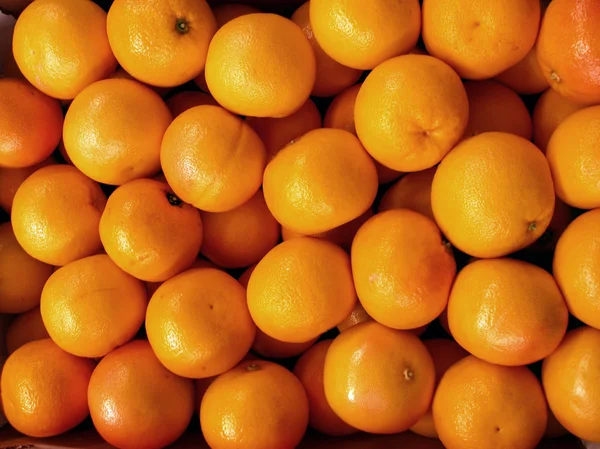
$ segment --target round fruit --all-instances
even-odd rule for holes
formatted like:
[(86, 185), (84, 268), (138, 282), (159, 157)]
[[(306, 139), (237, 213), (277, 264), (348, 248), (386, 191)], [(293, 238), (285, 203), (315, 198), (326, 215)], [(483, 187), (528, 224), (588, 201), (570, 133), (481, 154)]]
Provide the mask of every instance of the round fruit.
[(359, 230), (354, 239), (352, 246), (352, 268), (355, 288), (362, 305), (371, 317), (382, 324), (395, 329), (413, 329), (427, 324), (439, 316), (446, 306), (451, 287), (456, 273), (456, 263), (438, 228), (433, 221), (422, 215), (407, 209), (399, 209), (381, 213), (368, 220)]
[[(199, 268), (206, 268), (221, 269), (211, 262), (205, 259), (197, 258), (188, 269)], [(145, 282), (148, 295), (148, 298), (151, 298), (156, 291), (162, 284), (164, 282)]]
[(44, 325), (39, 306), (29, 311), (16, 316), (11, 322), (6, 331), (6, 348), (9, 355), (16, 351), (19, 348), (30, 342), (50, 338), (50, 337)]
[(296, 343), (284, 342), (275, 339), (266, 334), (259, 329), (257, 329), (256, 335), (251, 349), (256, 353), (263, 357), (270, 359), (281, 359), (295, 357), (301, 355), (308, 349), (313, 346), (317, 339), (315, 338), (305, 342)]
[(245, 290), (236, 280), (223, 271), (207, 268), (200, 268), (186, 271), (168, 280), (159, 287), (152, 297), (148, 306), (146, 318), (146, 328), (148, 339), (161, 363), (172, 372), (181, 376), (193, 378), (204, 378), (214, 376), (232, 369), (248, 352), (255, 337), (255, 326), (248, 311)]
[(0, 387), (4, 414), (13, 428), (22, 433), (34, 437), (48, 437), (61, 434), (80, 424), (88, 415), (87, 390), (94, 366), (93, 361), (77, 357), (64, 352), (49, 338), (28, 343), (17, 350), (7, 359), (3, 368)]
[(21, 247), (31, 256), (50, 265), (62, 266), (79, 259), (98, 253), (102, 247), (98, 230), (101, 215), (106, 204), (106, 197), (98, 184), (87, 177), (74, 167), (69, 165), (51, 165), (38, 170), (23, 182), (15, 194), (11, 216), (14, 233)]
[(217, 102), (210, 95), (203, 92), (195, 91), (181, 91), (169, 98), (166, 102), (167, 105), (170, 110), (173, 117), (177, 117), (182, 113), (196, 106), (207, 105), (211, 105), (218, 106)]
[(491, 2), (484, 0), (464, 0), (449, 2), (442, 0), (423, 0), (423, 28), (422, 37), (429, 54), (444, 61), (452, 66), (462, 78), (475, 79), (485, 79), (493, 77), (512, 67), (524, 58), (535, 44), (540, 23), (541, 9), (539, 0), (510, 0)]
[(208, 4), (203, 0), (115, 0), (110, 7), (107, 20), (107, 32), (111, 47), (120, 65), (135, 78), (150, 85), (165, 87), (174, 87), (185, 83), (195, 78), (204, 68), (209, 45), (217, 28), (217, 24)]
[(19, 168), (28, 167), (40, 163), (51, 155), (56, 148), (61, 138), (63, 119), (62, 111), (59, 102), (45, 95), (23, 80), (8, 78), (0, 79), (0, 131), (0, 167)]
[(536, 447), (545, 432), (547, 417), (547, 408), (542, 387), (531, 371), (525, 367), (507, 367), (491, 364), (470, 355), (448, 369), (440, 382), (433, 401), (433, 413), (434, 421), (440, 440), (447, 449), (463, 449), (467, 447), (486, 449), (502, 448), (521, 449), (532, 449)]
[(84, 89), (70, 105), (65, 118), (63, 140), (66, 151), (73, 164), (87, 176), (94, 180), (105, 184), (120, 185), (134, 179), (153, 176), (160, 170), (160, 151), (162, 138), (173, 117), (160, 97), (149, 88), (133, 80), (121, 79), (108, 79), (93, 84)]
[(147, 341), (137, 340), (117, 349), (102, 359), (94, 371), (89, 383), (88, 396), (91, 417), (98, 433), (110, 444), (121, 449), (136, 449), (142, 447), (149, 449), (159, 449), (170, 445), (181, 436), (186, 429), (193, 415), (194, 399), (194, 386), (192, 381), (175, 375), (160, 364)]
[(557, 350), (544, 361), (542, 372), (543, 383), (549, 405), (559, 422), (570, 432), (582, 439), (592, 441), (600, 441), (600, 390), (597, 380), (600, 375), (600, 330), (588, 327), (583, 327), (569, 332)]
[(227, 23), (232, 20), (243, 15), (258, 13), (262, 12), (253, 6), (242, 3), (228, 3), (226, 4), (220, 4), (212, 8), (212, 11), (216, 20), (217, 28), (220, 28)]
[(373, 319), (366, 311), (359, 301), (357, 302), (355, 307), (349, 316), (344, 320), (337, 325), (337, 328), (340, 333), (345, 331), (358, 324), (368, 321), (372, 321)]
[(528, 253), (549, 254), (554, 252), (559, 239), (568, 226), (573, 220), (575, 216), (573, 209), (558, 198), (556, 198), (554, 213), (551, 222), (543, 235), (525, 250)]
[(544, 155), (531, 143), (520, 137), (505, 133), (490, 132), (478, 135), (464, 141), (453, 149), (437, 168), (432, 187), (432, 209), (437, 222), (443, 233), (455, 247), (472, 256), (482, 258), (501, 257), (526, 247), (538, 239), (547, 229), (553, 214), (555, 197), (551, 173)]
[(64, 100), (73, 99), (87, 86), (110, 75), (115, 70), (117, 63), (109, 45), (106, 28), (106, 13), (96, 4), (89, 0), (74, 1), (70, 0), (36, 0), (21, 13), (15, 26), (13, 38), (13, 53), (19, 68), (28, 81), (39, 90), (52, 97)]
[(248, 307), (255, 323), (266, 334), (278, 340), (295, 343), (305, 342), (317, 337), (326, 331), (334, 327), (351, 313), (356, 301), (349, 256), (340, 248), (329, 242), (314, 238), (304, 237), (284, 242), (273, 249), (260, 261), (250, 276), (247, 292)]
[(261, 449), (265, 448), (292, 449), (299, 444), (307, 428), (309, 416), (309, 407), (306, 394), (299, 380), (285, 368), (267, 361), (245, 361), (230, 371), (218, 377), (208, 388), (202, 401), (200, 412), (200, 422), (203, 434), (209, 446), (214, 449), (232, 449), (242, 447), (246, 449)]
[(354, 326), (338, 336), (328, 349), (325, 361), (323, 382), (327, 401), (335, 413), (348, 424), (360, 430), (371, 433), (387, 434), (398, 433), (406, 430), (417, 422), (427, 411), (434, 391), (435, 373), (432, 359), (423, 343), (415, 336), (407, 332), (390, 329), (378, 323), (371, 321)]
[(343, 65), (357, 69), (368, 70), (393, 57), (407, 53), (416, 45), (421, 30), (421, 12), (418, 0), (405, 0), (399, 1), (375, 0), (368, 3), (358, 0), (310, 0), (310, 19), (316, 40), (327, 55)]
[(379, 212), (395, 209), (409, 209), (419, 213), (435, 221), (431, 207), (431, 188), (434, 176), (437, 169), (436, 166), (426, 170), (407, 174), (389, 188), (382, 198), (379, 205)]
[(106, 252), (122, 270), (141, 280), (155, 282), (164, 281), (190, 267), (196, 258), (201, 247), (203, 232), (202, 223), (199, 211), (176, 196), (166, 183), (149, 179), (137, 179), (117, 188), (109, 198), (100, 221), (100, 236)]
[(255, 132), (242, 120), (217, 106), (205, 105), (192, 108), (178, 116), (170, 125), (163, 138), (161, 150), (161, 166), (168, 182), (178, 196), (199, 209), (212, 212), (224, 212), (240, 206), (250, 200), (260, 187), (266, 162), (266, 152), (263, 144)]
[(417, 171), (429, 168), (438, 163), (451, 149), (463, 135), (469, 117), (468, 100), (460, 78), (448, 65), (430, 56), (418, 55), (405, 55), (388, 60), (381, 64), (371, 72), (364, 82), (357, 96), (354, 115), (357, 134), (367, 151), (378, 161), (386, 166), (399, 171)]
[(264, 174), (263, 188), (266, 202), (273, 215), (281, 225), (299, 234), (309, 235), (324, 232), (342, 225), (358, 217), (369, 209), (375, 199), (378, 184), (375, 166), (357, 138), (349, 132), (335, 129), (317, 129), (309, 132), (283, 150), (268, 164)]
[(0, 207), (10, 215), (14, 198), (16, 192), (20, 186), (28, 177), (39, 169), (46, 166), (55, 164), (56, 160), (52, 155), (50, 157), (35, 165), (22, 168), (6, 168), (0, 167)]
[(210, 43), (205, 70), (206, 81), (211, 94), (223, 107), (237, 114), (258, 117), (284, 117), (296, 111), (307, 101), (315, 82), (316, 64), (312, 47), (300, 28), (290, 20), (274, 14), (257, 13), (241, 16), (227, 23), (219, 29)]
[(519, 62), (513, 66), (496, 76), (495, 80), (510, 88), (519, 94), (524, 95), (533, 95), (541, 93), (549, 88), (549, 84), (543, 73), (540, 65), (537, 59), (537, 48), (535, 45), (530, 52)]
[(458, 343), (475, 356), (492, 363), (511, 366), (527, 365), (543, 359), (555, 350), (566, 333), (568, 322), (568, 310), (562, 295), (552, 275), (536, 266), (513, 259), (494, 259), (490, 260), (478, 260), (469, 264), (459, 272), (453, 285), (448, 304), (448, 319), (452, 335)]

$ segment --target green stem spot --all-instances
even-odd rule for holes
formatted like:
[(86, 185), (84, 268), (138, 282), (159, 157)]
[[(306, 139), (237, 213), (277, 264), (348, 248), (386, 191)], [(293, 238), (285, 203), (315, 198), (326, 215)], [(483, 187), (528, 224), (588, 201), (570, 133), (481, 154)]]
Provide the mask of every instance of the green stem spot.
[(168, 192), (166, 193), (166, 197), (169, 203), (173, 206), (179, 207), (183, 203), (181, 199), (172, 193)]
[(187, 34), (189, 31), (189, 24), (187, 20), (183, 18), (177, 18), (175, 28), (178, 33), (183, 34)]

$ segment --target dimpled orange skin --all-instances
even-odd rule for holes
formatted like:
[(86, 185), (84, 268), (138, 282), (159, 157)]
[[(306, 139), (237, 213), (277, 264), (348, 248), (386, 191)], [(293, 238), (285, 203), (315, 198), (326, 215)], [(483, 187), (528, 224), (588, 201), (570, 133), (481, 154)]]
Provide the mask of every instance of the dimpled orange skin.
[(281, 359), (299, 356), (315, 344), (317, 337), (306, 342), (294, 343), (284, 342), (274, 339), (263, 332), (258, 328), (256, 334), (252, 347), (253, 351), (263, 357), (270, 359)]
[(290, 115), (282, 118), (258, 117), (247, 117), (246, 122), (258, 135), (264, 143), (267, 154), (267, 160), (269, 161), (283, 148), (308, 132), (315, 129), (321, 128), (322, 122), (320, 113), (314, 102), (309, 98), (301, 108)]
[(211, 94), (224, 108), (241, 115), (259, 117), (285, 117), (299, 109), (307, 100), (315, 83), (316, 63), (312, 47), (299, 26), (290, 20), (274, 14), (258, 13), (240, 16), (223, 25), (217, 32), (210, 44), (205, 69), (206, 81)]
[(73, 99), (86, 87), (96, 81), (106, 78), (115, 70), (117, 63), (109, 44), (106, 28), (106, 14), (98, 5), (88, 0), (36, 0), (21, 13), (15, 27), (13, 39), (13, 52), (19, 68), (27, 80), (44, 93), (52, 97), (64, 100)]
[[(135, 78), (121, 67), (117, 67), (117, 69), (113, 72), (109, 78), (114, 79), (126, 79), (141, 82)], [(171, 88), (166, 87), (162, 87), (152, 86), (144, 83), (143, 84), (151, 89), (163, 98), (168, 95), (171, 90)]]
[[(439, 338), (437, 339), (424, 340), (423, 342), (432, 357), (434, 365), (436, 377), (436, 387), (442, 377), (449, 368), (460, 360), (469, 355), (465, 350), (452, 340)], [(429, 438), (436, 438), (438, 437), (433, 418), (431, 407), (428, 412), (413, 426), (409, 429), (413, 432)]]
[(518, 93), (522, 95), (531, 95), (538, 94), (549, 88), (549, 84), (544, 75), (537, 59), (537, 48), (535, 45), (530, 52), (520, 61), (516, 64), (498, 75), (494, 79)]
[(25, 312), (36, 307), (39, 303), (42, 290), (45, 283), (52, 273), (53, 267), (35, 259), (24, 251), (19, 244), (15, 236), (10, 222), (0, 224), (0, 313), (6, 313), (13, 314)]
[(575, 112), (563, 120), (558, 126), (551, 137), (546, 150), (546, 154), (553, 178), (557, 196), (571, 206), (581, 209), (592, 209), (600, 206), (600, 163), (598, 162), (600, 155), (600, 106), (595, 106)]
[(2, 132), (0, 139), (0, 168), (23, 168), (37, 164), (48, 158), (57, 146), (62, 133), (63, 115), (59, 102), (45, 95), (23, 80), (8, 78), (0, 79), (0, 128)]
[(38, 306), (30, 311), (20, 314), (12, 320), (6, 331), (6, 348), (9, 355), (16, 351), (20, 347), (30, 342), (45, 339), (50, 337), (43, 323), (41, 315), (40, 308)]
[(195, 91), (181, 91), (169, 98), (166, 102), (174, 118), (180, 115), (180, 114), (193, 107), (203, 105), (218, 105), (216, 101), (209, 95), (203, 92)]
[(436, 166), (426, 170), (407, 174), (389, 188), (383, 196), (379, 205), (379, 211), (382, 212), (389, 210), (406, 208), (419, 213), (435, 221), (431, 205), (431, 187), (436, 170)]
[(354, 239), (352, 246), (352, 269), (356, 290), (362, 305), (370, 316), (386, 326), (397, 329), (414, 329), (427, 324), (439, 316), (446, 306), (450, 289), (456, 273), (456, 263), (451, 252), (444, 242), (440, 231), (433, 221), (418, 213), (407, 209), (400, 209), (379, 213), (365, 223), (359, 230)]
[(548, 227), (544, 233), (538, 240), (524, 250), (529, 253), (536, 253), (548, 255), (554, 252), (558, 241), (568, 226), (575, 219), (575, 214), (573, 209), (558, 198), (556, 198), (554, 214)]
[(443, 0), (424, 0), (422, 8), (423, 17), (422, 36), (429, 54), (444, 61), (452, 66), (462, 78), (473, 79), (485, 79), (493, 77), (515, 65), (525, 57), (535, 44), (540, 23), (541, 9), (539, 0), (510, 0), (499, 2), (488, 2), (477, 0), (463, 0), (455, 2), (447, 2)]
[(557, 244), (553, 262), (553, 273), (558, 284), (562, 291), (571, 314), (580, 320), (589, 325), (600, 329), (600, 301), (597, 292), (600, 287), (600, 254), (599, 247), (600, 241), (597, 230), (600, 225), (600, 208), (585, 213), (577, 218), (569, 225), (560, 238)]
[(246, 302), (245, 290), (236, 280), (223, 271), (207, 268), (200, 268), (186, 271), (168, 280), (159, 287), (152, 297), (148, 306), (146, 318), (146, 329), (149, 342), (160, 361), (171, 371), (181, 376), (193, 378), (205, 378), (220, 374), (234, 367), (248, 352), (254, 339), (256, 328), (250, 316)]
[(332, 58), (343, 65), (357, 69), (368, 70), (393, 57), (407, 53), (416, 45), (421, 29), (421, 10), (417, 0), (404, 0), (392, 2), (381, 0), (372, 1), (367, 5), (359, 0), (310, 0), (310, 19), (315, 37), (325, 52)]
[(433, 412), (434, 422), (441, 441), (447, 449), (491, 449), (495, 448), (532, 449), (536, 447), (544, 434), (547, 420), (547, 407), (542, 387), (532, 372), (526, 367), (507, 367), (491, 364), (472, 356), (468, 356), (450, 367), (441, 380), (433, 400)]
[(108, 79), (93, 84), (84, 89), (70, 105), (65, 118), (63, 137), (65, 149), (72, 163), (87, 176), (98, 182), (113, 185), (121, 185), (133, 179), (154, 176), (160, 169), (160, 150), (163, 135), (172, 120), (172, 115), (162, 99), (151, 89), (133, 80), (121, 79)]
[(203, 0), (116, 0), (112, 4), (107, 17), (107, 32), (111, 47), (120, 65), (135, 78), (150, 85), (165, 87), (175, 87), (193, 79), (203, 70), (210, 42), (217, 28), (217, 24), (208, 4)]
[(62, 266), (79, 259), (98, 253), (102, 247), (98, 230), (99, 221), (106, 204), (106, 197), (98, 184), (88, 178), (73, 166), (65, 165), (52, 165), (40, 169), (24, 181), (15, 194), (11, 216), (12, 223), (16, 238), (25, 251), (33, 257), (50, 265)]
[(533, 132), (533, 142), (545, 153), (549, 142), (552, 135), (561, 122), (573, 113), (586, 107), (585, 105), (571, 101), (564, 97), (554, 89), (549, 89), (543, 93), (536, 103), (532, 114)]
[(247, 290), (248, 307), (255, 323), (263, 332), (277, 340), (294, 343), (302, 343), (317, 337), (324, 332), (334, 327), (348, 316), (354, 308), (356, 301), (349, 256), (340, 248), (329, 242), (309, 237), (304, 237), (286, 241), (272, 249), (257, 265), (250, 277)]
[(202, 244), (203, 228), (199, 211), (174, 195), (166, 183), (149, 179), (138, 179), (123, 185), (113, 192), (108, 201), (100, 222), (100, 235), (104, 248), (113, 261), (124, 271), (144, 281), (157, 282), (164, 281), (190, 267), (196, 258)]
[[(197, 268), (209, 268), (220, 269), (216, 265), (209, 261), (201, 258), (197, 258), (188, 269)], [(153, 295), (163, 282), (145, 282), (148, 295), (148, 299)]]
[(2, 371), (0, 388), (4, 413), (8, 421), (18, 431), (31, 437), (47, 437), (59, 435), (79, 425), (88, 415), (87, 393), (88, 383), (94, 369), (93, 361), (71, 355), (63, 351), (49, 338), (28, 343), (17, 350), (7, 359)]
[(372, 321), (354, 326), (338, 336), (329, 347), (325, 361), (323, 381), (327, 401), (335, 413), (348, 424), (360, 430), (371, 433), (384, 434), (398, 433), (406, 430), (417, 422), (426, 412), (431, 402), (434, 390), (435, 372), (432, 359), (423, 343), (415, 336), (407, 332), (390, 329), (376, 322)]
[(58, 163), (52, 155), (50, 157), (35, 165), (23, 168), (8, 168), (0, 167), (0, 208), (10, 214), (12, 207), (14, 196), (19, 186), (32, 174), (40, 168)]
[(527, 365), (543, 359), (555, 350), (566, 333), (568, 322), (568, 310), (563, 297), (552, 275), (538, 267), (525, 262), (506, 258), (489, 260), (483, 259), (472, 262), (459, 272), (453, 286), (448, 304), (448, 320), (451, 333), (457, 342), (472, 354), (491, 363), (510, 366)]
[(331, 408), (327, 401), (324, 390), (323, 377), (324, 368), (327, 351), (334, 340), (324, 340), (314, 346), (302, 355), (296, 363), (293, 371), (304, 387), (308, 398), (310, 414), (309, 423), (310, 427), (322, 433), (332, 436), (342, 436), (355, 434), (358, 430), (347, 424), (339, 418)]
[(600, 391), (597, 380), (600, 373), (600, 330), (589, 327), (583, 327), (569, 332), (557, 350), (544, 361), (542, 369), (542, 380), (549, 405), (559, 422), (570, 432), (582, 439), (592, 441), (600, 441)]
[(404, 55), (389, 60), (376, 67), (365, 80), (357, 96), (354, 115), (357, 134), (362, 143), (373, 158), (389, 168), (400, 171), (420, 171), (434, 166), (446, 155), (462, 136), (467, 125), (469, 114), (468, 100), (462, 82), (456, 73), (445, 63), (432, 57), (424, 55)]
[(132, 339), (136, 334), (144, 321), (148, 301), (145, 284), (124, 272), (105, 254), (99, 254), (70, 263), (54, 272), (45, 285), (41, 296), (40, 309), (45, 326), (52, 339), (64, 350), (76, 356), (92, 358), (102, 357)]
[(209, 446), (214, 449), (233, 449), (241, 447), (248, 449), (292, 449), (298, 446), (307, 428), (309, 417), (309, 406), (305, 391), (300, 382), (294, 375), (283, 367), (267, 361), (245, 361), (230, 371), (220, 376), (208, 387), (202, 402), (200, 412), (200, 422), (203, 434)]
[(432, 208), (437, 223), (444, 234), (454, 246), (472, 256), (480, 258), (501, 257), (526, 247), (538, 239), (546, 230), (553, 216), (555, 196), (550, 170), (544, 155), (531, 143), (520, 137), (505, 133), (490, 132), (477, 135), (462, 142), (447, 155), (437, 169), (432, 186)]
[(355, 307), (349, 316), (344, 320), (337, 325), (337, 328), (340, 333), (343, 332), (356, 325), (364, 322), (374, 320), (366, 311), (360, 302), (357, 302)]
[(377, 174), (373, 162), (357, 138), (348, 131), (326, 128), (311, 131), (286, 147), (268, 164), (264, 173), (263, 188), (266, 202), (273, 215), (281, 225), (299, 234), (310, 235), (325, 232), (349, 222), (367, 211), (374, 201), (378, 185)]
[(343, 65), (331, 58), (320, 46), (314, 34), (310, 21), (310, 2), (306, 1), (292, 15), (291, 20), (301, 27), (304, 33), (310, 42), (314, 51), (316, 60), (316, 77), (314, 86), (312, 90), (311, 95), (318, 97), (331, 97), (336, 95), (356, 83), (362, 74), (361, 70), (354, 69)]
[(170, 125), (163, 138), (161, 150), (161, 166), (168, 183), (179, 197), (201, 210), (212, 212), (225, 212), (245, 203), (257, 192), (262, 182), (263, 173), (266, 163), (266, 151), (260, 138), (244, 121), (217, 106), (206, 105), (195, 107), (179, 115)]
[(523, 100), (511, 89), (497, 82), (487, 80), (485, 81), (466, 81), (465, 88), (469, 102), (470, 115), (468, 124), (464, 134), (465, 138), (485, 132), (505, 132), (520, 136), (528, 140), (532, 139), (532, 122), (530, 114)]
[(569, 100), (589, 104), (594, 104), (600, 102), (600, 35), (597, 30), (600, 25), (600, 4), (594, 0), (559, 0), (550, 3), (543, 18), (539, 34), (537, 46), (537, 57), (543, 72), (551, 87)]
[(280, 231), (280, 226), (270, 212), (265, 202), (263, 193), (260, 189), (248, 202), (230, 211), (218, 213), (201, 212), (203, 227), (203, 240), (200, 252), (217, 265), (226, 268), (243, 268), (258, 262), (270, 250), (279, 243)]

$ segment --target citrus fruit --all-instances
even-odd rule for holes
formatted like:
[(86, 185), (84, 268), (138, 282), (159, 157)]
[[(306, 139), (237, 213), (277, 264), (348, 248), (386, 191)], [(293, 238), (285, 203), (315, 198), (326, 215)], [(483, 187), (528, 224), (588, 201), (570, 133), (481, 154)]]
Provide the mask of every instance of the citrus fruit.
[(358, 324), (368, 321), (372, 321), (373, 319), (366, 311), (360, 302), (357, 302), (355, 307), (349, 316), (344, 320), (337, 325), (337, 328), (340, 333), (345, 331)]
[(537, 48), (535, 45), (524, 58), (513, 66), (499, 74), (494, 79), (522, 95), (532, 95), (541, 93), (549, 88), (549, 84), (543, 72), (537, 59)]
[(250, 5), (242, 3), (227, 3), (225, 4), (219, 4), (213, 7), (212, 11), (216, 20), (217, 28), (221, 28), (225, 24), (234, 19), (243, 15), (244, 15), (262, 12), (260, 10)]
[(11, 354), (24, 345), (30, 342), (50, 338), (48, 333), (44, 325), (39, 306), (15, 317), (7, 328), (6, 333), (6, 347), (8, 354)]
[(431, 207), (431, 187), (436, 170), (436, 166), (429, 169), (417, 172), (408, 173), (389, 188), (383, 196), (379, 205), (379, 212), (395, 209), (409, 209), (419, 213), (435, 221)]
[[(207, 268), (220, 269), (216, 265), (209, 261), (205, 259), (201, 258), (197, 258), (188, 269), (199, 268)], [(163, 282), (145, 282), (148, 295), (150, 299)]]
[(109, 78), (114, 79), (124, 79), (136, 81), (148, 87), (158, 94), (162, 98), (166, 96), (172, 89), (168, 87), (162, 87), (154, 86), (144, 83), (143, 83), (135, 78), (121, 67), (118, 67), (115, 72), (113, 72)]
[(32, 174), (39, 169), (48, 165), (52, 165), (56, 163), (56, 159), (52, 156), (37, 164), (28, 167), (20, 168), (8, 168), (0, 167), (0, 208), (4, 209), (9, 215), (11, 212), (15, 193), (21, 184)]
[(558, 198), (556, 198), (554, 213), (551, 221), (548, 227), (542, 236), (531, 245), (524, 251), (531, 253), (548, 254), (554, 251), (559, 239), (565, 230), (575, 217), (573, 209)]
[(456, 263), (438, 228), (433, 221), (422, 215), (407, 209), (399, 209), (381, 213), (368, 220), (359, 230), (354, 239), (352, 246), (352, 268), (355, 287), (362, 305), (370, 316), (377, 321), (389, 327), (397, 329), (413, 329), (427, 324), (439, 316), (446, 306), (450, 289), (456, 273)]
[(247, 289), (250, 277), (252, 273), (256, 267), (257, 264), (254, 264), (243, 271), (243, 273), (238, 277), (238, 281), (243, 287)]
[(255, 338), (251, 349), (256, 353), (263, 357), (270, 359), (281, 359), (299, 356), (312, 346), (313, 346), (317, 339), (316, 337), (308, 341), (296, 343), (279, 341), (266, 334), (259, 329), (257, 329)]
[(176, 117), (187, 110), (193, 107), (203, 105), (218, 105), (216, 101), (209, 95), (203, 92), (195, 91), (181, 91), (169, 98), (166, 103), (170, 110), (173, 117)]
[(297, 233), (308, 235), (325, 232), (351, 221), (367, 211), (372, 204), (377, 191), (377, 175), (374, 164), (355, 135), (343, 130), (325, 128), (311, 131), (283, 149), (267, 166), (264, 174), (263, 187), (266, 202), (273, 215), (281, 225)]
[(467, 97), (460, 78), (447, 64), (430, 56), (420, 55), (404, 55), (389, 60), (379, 65), (367, 76), (357, 96), (354, 115), (357, 134), (362, 143), (373, 158), (389, 168), (400, 171), (417, 171), (429, 168), (436, 164), (446, 155), (462, 136), (468, 121), (469, 114)]

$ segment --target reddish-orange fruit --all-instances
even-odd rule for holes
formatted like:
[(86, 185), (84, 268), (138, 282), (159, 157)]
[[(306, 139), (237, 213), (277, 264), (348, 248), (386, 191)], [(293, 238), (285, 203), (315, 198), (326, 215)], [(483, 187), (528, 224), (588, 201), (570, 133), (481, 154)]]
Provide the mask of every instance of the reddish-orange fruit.
[(340, 333), (345, 331), (350, 328), (356, 325), (364, 322), (374, 320), (368, 314), (360, 302), (357, 302), (355, 307), (349, 316), (344, 320), (337, 325), (337, 328)]
[(59, 102), (45, 95), (25, 81), (11, 78), (0, 79), (0, 131), (0, 167), (17, 168), (28, 167), (40, 163), (51, 155), (58, 145), (62, 134), (63, 116)]
[(48, 165), (52, 165), (56, 163), (56, 159), (52, 156), (35, 165), (23, 168), (6, 168), (0, 167), (0, 208), (10, 214), (11, 212), (15, 193), (21, 184), (32, 174), (39, 169)]
[(235, 368), (220, 376), (209, 386), (202, 401), (200, 412), (200, 422), (203, 434), (209, 446), (215, 449), (232, 449), (242, 447), (246, 449), (261, 449), (265, 448), (290, 449), (297, 447), (303, 437), (307, 427), (309, 418), (309, 406), (305, 391), (300, 382), (293, 374), (281, 366), (265, 361), (245, 361)]
[(256, 335), (251, 349), (259, 355), (269, 359), (283, 359), (298, 356), (303, 353), (315, 343), (318, 337), (305, 342), (294, 343), (292, 342), (284, 342), (273, 338), (263, 332), (259, 329), (257, 329)]
[(250, 277), (252, 273), (256, 267), (257, 264), (254, 264), (246, 269), (243, 273), (239, 276), (238, 281), (244, 288), (247, 288), (249, 281)]
[(44, 325), (39, 306), (29, 311), (19, 315), (11, 322), (6, 331), (6, 350), (9, 355), (22, 346), (30, 342), (45, 339), (50, 337)]
[(535, 45), (530, 52), (520, 61), (516, 64), (493, 78), (521, 95), (531, 95), (538, 94), (549, 88), (549, 83), (545, 76), (537, 59), (537, 48)]
[(216, 20), (217, 27), (220, 28), (227, 23), (232, 20), (243, 15), (244, 15), (262, 12), (260, 10), (250, 5), (242, 3), (228, 3), (217, 5), (211, 9)]
[(166, 100), (166, 103), (171, 112), (173, 119), (192, 107), (204, 105), (213, 105), (217, 106), (219, 104), (210, 95), (203, 92), (195, 91), (180, 91)]
[(424, 215), (434, 221), (435, 220), (431, 206), (431, 187), (436, 170), (436, 166), (423, 171), (410, 173), (405, 175), (398, 181), (389, 188), (382, 198), (379, 205), (379, 212), (395, 209), (409, 209)]

